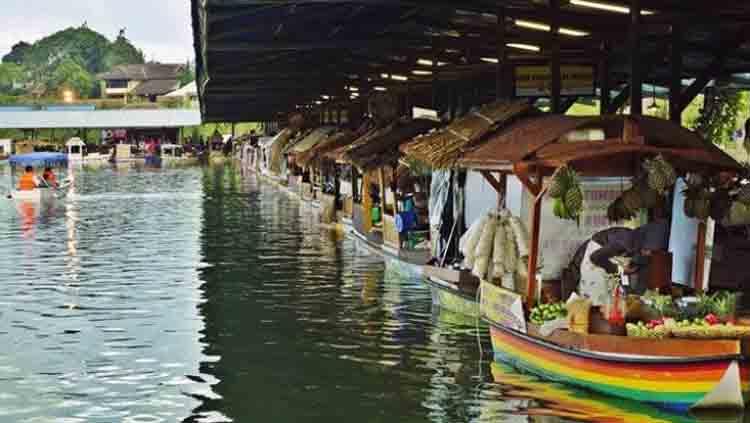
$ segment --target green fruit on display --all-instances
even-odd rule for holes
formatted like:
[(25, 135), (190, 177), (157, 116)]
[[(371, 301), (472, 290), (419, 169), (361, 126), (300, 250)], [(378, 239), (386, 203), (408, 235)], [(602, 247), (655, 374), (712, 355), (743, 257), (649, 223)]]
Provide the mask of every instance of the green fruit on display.
[(653, 159), (646, 160), (643, 165), (644, 169), (647, 171), (647, 177), (648, 185), (662, 195), (666, 193), (671, 186), (676, 182), (677, 174), (674, 168), (660, 155), (659, 155)]
[(562, 198), (570, 186), (571, 180), (569, 173), (569, 169), (567, 166), (563, 166), (558, 168), (552, 176), (550, 184), (548, 190), (548, 194), (553, 198)]
[(564, 200), (565, 207), (569, 214), (570, 218), (574, 219), (578, 217), (583, 210), (583, 193), (580, 187), (575, 187), (568, 190), (565, 195), (565, 202)]
[(553, 212), (555, 216), (561, 219), (567, 219), (568, 217), (567, 211), (564, 204), (561, 200), (556, 198), (555, 200), (554, 198), (553, 208)]
[(548, 321), (556, 320), (567, 315), (567, 310), (565, 307), (564, 303), (555, 303), (553, 304), (540, 304), (532, 309), (529, 315), (529, 320), (536, 325), (541, 325)]

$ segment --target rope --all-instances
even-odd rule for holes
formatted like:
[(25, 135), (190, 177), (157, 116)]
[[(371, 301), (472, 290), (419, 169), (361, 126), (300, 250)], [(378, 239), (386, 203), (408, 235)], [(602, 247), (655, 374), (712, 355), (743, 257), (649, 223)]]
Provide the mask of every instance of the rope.
[(450, 128), (448, 128), (447, 131), (466, 142), (470, 142), (471, 140), (471, 139), (456, 131)]
[(488, 117), (477, 111), (476, 110), (473, 114), (485, 120), (492, 125), (496, 124), (494, 123), (496, 122), (492, 119)]

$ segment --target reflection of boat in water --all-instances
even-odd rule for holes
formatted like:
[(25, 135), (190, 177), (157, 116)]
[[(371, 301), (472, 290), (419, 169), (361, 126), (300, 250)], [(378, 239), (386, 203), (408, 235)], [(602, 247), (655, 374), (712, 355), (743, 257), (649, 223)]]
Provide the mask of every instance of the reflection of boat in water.
[(737, 411), (727, 412), (705, 410), (698, 414), (686, 414), (674, 413), (636, 401), (633, 401), (576, 389), (567, 385), (543, 381), (532, 375), (519, 373), (508, 365), (492, 362), (491, 369), (493, 380), (501, 386), (503, 399), (524, 400), (518, 407), (517, 413), (528, 415), (530, 421), (559, 422), (615, 422), (622, 423), (667, 422), (681, 423), (694, 422), (743, 422), (743, 414)]

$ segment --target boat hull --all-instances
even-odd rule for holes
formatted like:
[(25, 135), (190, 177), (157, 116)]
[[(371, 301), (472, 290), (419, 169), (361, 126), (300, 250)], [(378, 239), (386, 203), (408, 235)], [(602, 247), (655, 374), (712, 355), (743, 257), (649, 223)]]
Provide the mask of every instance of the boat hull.
[(53, 189), (37, 189), (25, 191), (13, 190), (10, 197), (20, 201), (45, 202), (53, 201), (57, 198)]
[(432, 304), (443, 309), (471, 317), (480, 317), (480, 312), (479, 304), (476, 299), (468, 294), (446, 286), (446, 283), (431, 277), (425, 277), (424, 281), (430, 288), (431, 292)]
[(620, 355), (601, 355), (565, 348), (490, 322), (490, 328), (495, 362), (506, 363), (545, 379), (569, 384), (609, 395), (648, 403), (663, 408), (682, 411), (694, 408), (744, 408), (744, 398), (748, 391), (748, 365), (740, 356), (691, 358)]

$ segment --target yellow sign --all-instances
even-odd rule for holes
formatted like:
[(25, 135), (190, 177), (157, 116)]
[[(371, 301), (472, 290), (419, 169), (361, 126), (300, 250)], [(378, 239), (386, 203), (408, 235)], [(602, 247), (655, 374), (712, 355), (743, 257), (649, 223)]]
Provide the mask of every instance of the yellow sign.
[(525, 318), (523, 310), (523, 304), (521, 295), (486, 282), (482, 282), (481, 287), (481, 291), (480, 312), (482, 316), (495, 323), (518, 331), (524, 333), (527, 331)]
[[(515, 66), (515, 95), (518, 97), (546, 97), (551, 95), (551, 68), (548, 66)], [(595, 95), (594, 80), (595, 74), (593, 66), (571, 65), (563, 65), (561, 68), (561, 96), (591, 96)]]

